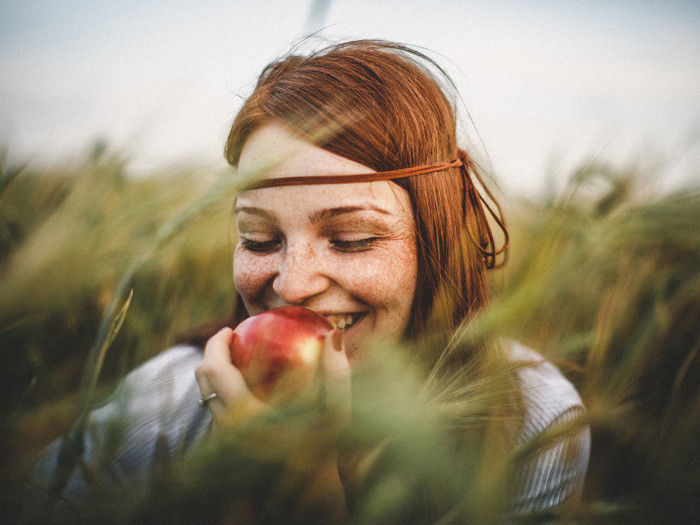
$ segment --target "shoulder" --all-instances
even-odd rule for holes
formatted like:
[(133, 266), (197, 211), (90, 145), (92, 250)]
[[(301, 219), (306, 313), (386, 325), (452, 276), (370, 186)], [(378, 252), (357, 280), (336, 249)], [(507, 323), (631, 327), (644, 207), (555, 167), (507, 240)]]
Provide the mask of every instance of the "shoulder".
[(107, 417), (127, 415), (130, 420), (138, 419), (150, 421), (153, 427), (158, 427), (161, 431), (165, 428), (181, 426), (177, 423), (193, 419), (198, 420), (201, 410), (197, 403), (199, 392), (194, 373), (196, 367), (202, 359), (202, 352), (197, 346), (181, 345), (165, 350), (129, 373), (124, 379), (118, 390), (105, 406), (95, 410), (94, 415), (97, 420)]
[(507, 346), (511, 362), (517, 365), (516, 376), (525, 406), (525, 417), (518, 441), (522, 442), (534, 437), (555, 423), (561, 423), (579, 416), (584, 410), (583, 403), (575, 387), (564, 376), (554, 364), (546, 360), (543, 356), (515, 341), (507, 341)]
[(195, 346), (185, 345), (179, 345), (170, 348), (153, 357), (129, 373), (124, 380), (124, 386), (135, 388), (159, 390), (165, 383), (172, 383), (176, 385), (190, 382), (194, 377), (194, 370), (202, 358), (202, 350)]
[(99, 420), (127, 413), (130, 419), (136, 416), (154, 417), (178, 410), (179, 406), (187, 402), (189, 398), (194, 398), (195, 407), (198, 396), (198, 388), (193, 371), (202, 359), (202, 352), (197, 346), (179, 345), (170, 348), (156, 355), (127, 374), (113, 394), (100, 406), (94, 407), (93, 418)]
[(209, 412), (202, 410), (197, 401), (201, 397), (194, 372), (203, 355), (199, 347), (182, 345), (173, 347), (159, 354), (132, 371), (126, 376), (118, 389), (105, 405), (94, 410), (89, 420), (98, 434), (102, 434), (106, 421), (117, 421), (121, 424), (125, 443), (122, 452), (131, 451), (131, 458), (137, 458), (146, 452), (159, 436), (166, 438), (172, 449), (181, 448), (176, 444), (184, 438), (186, 450), (196, 441), (209, 423)]
[(513, 485), (515, 490), (512, 511), (516, 514), (532, 510), (557, 506), (568, 499), (578, 497), (582, 490), (590, 454), (590, 433), (588, 428), (579, 418), (584, 412), (584, 406), (576, 389), (563, 375), (553, 363), (549, 362), (536, 352), (514, 342), (507, 342), (510, 346), (510, 359), (516, 366), (516, 377), (520, 387), (525, 411), (522, 425), (517, 439), (522, 451), (531, 450), (519, 457), (514, 474)]
[[(211, 420), (209, 411), (201, 409), (197, 402), (200, 397), (194, 371), (202, 356), (201, 349), (193, 346), (176, 346), (162, 352), (129, 373), (112, 396), (89, 414), (86, 431), (80, 435), (80, 459), (71, 456), (70, 476), (66, 480), (61, 496), (66, 502), (85, 502), (92, 490), (123, 485), (147, 474), (159, 457), (174, 457), (175, 453), (190, 452), (206, 433)], [(51, 484), (60, 461), (64, 461), (65, 439), (59, 439), (49, 446), (36, 461), (27, 477), (33, 492), (32, 498), (39, 498)], [(90, 480), (82, 474), (85, 467), (91, 472)], [(84, 468), (74, 468), (79, 462)]]
[(135, 369), (127, 375), (127, 379), (134, 376), (142, 376), (158, 374), (165, 372), (177, 375), (187, 368), (194, 368), (201, 361), (202, 355), (202, 350), (196, 346), (186, 345), (178, 345), (165, 350), (156, 355)]

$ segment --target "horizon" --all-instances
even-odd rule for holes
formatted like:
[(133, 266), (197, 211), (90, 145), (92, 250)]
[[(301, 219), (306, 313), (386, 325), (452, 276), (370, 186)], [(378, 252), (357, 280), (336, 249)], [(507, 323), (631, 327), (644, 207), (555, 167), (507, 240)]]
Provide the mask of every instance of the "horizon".
[(365, 0), (350, 2), (316, 0), (290, 5), (286, 2), (212, 1), (198, 6), (185, 2), (115, 3), (69, 0), (56, 5), (33, 0), (0, 1), (0, 62), (4, 73), (0, 85), (0, 139), (12, 160), (49, 164), (85, 155), (96, 142), (128, 155), (133, 172), (144, 173), (185, 162), (224, 166), (223, 145), (229, 123), (263, 66), (316, 27), (320, 37), (331, 39), (382, 38), (427, 48), (453, 76), (468, 113), (465, 118), (470, 141), (489, 159), (500, 185), (509, 193), (524, 195), (538, 194), (581, 163), (595, 159), (625, 167), (664, 167), (663, 187), (700, 183), (700, 3), (679, 1), (667, 3), (589, 0), (582, 3), (536, 0), (514, 6), (502, 0), (483, 5), (477, 2), (386, 2), (376, 6)]

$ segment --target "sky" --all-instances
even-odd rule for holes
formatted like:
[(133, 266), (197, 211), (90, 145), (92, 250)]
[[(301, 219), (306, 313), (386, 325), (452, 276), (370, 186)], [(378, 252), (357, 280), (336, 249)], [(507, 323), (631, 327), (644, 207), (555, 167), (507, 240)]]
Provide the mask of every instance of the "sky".
[(201, 0), (149, 0), (0, 0), (0, 143), (11, 159), (49, 164), (83, 155), (99, 140), (128, 155), (135, 174), (191, 163), (223, 167), (223, 145), (231, 120), (262, 68), (313, 30), (326, 39), (383, 38), (427, 48), (451, 74), (461, 93), (466, 135), (462, 141), (487, 155), (497, 179), (506, 192), (530, 195), (541, 193), (555, 178), (592, 159), (622, 167), (656, 165), (663, 185), (700, 184), (700, 1), (664, 0), (534, 0), (526, 1), (420, 0)]

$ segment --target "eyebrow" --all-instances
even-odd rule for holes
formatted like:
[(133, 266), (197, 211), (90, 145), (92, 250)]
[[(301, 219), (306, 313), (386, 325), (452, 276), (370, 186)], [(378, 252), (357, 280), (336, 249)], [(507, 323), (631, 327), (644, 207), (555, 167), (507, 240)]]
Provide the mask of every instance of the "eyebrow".
[(254, 215), (260, 216), (269, 220), (275, 220), (274, 215), (260, 208), (255, 207), (243, 206), (236, 206), (234, 210), (235, 214), (242, 212)]
[(352, 213), (360, 211), (374, 211), (386, 215), (391, 215), (390, 212), (382, 208), (370, 204), (362, 206), (347, 206), (323, 209), (311, 215), (309, 220), (313, 223), (317, 223), (325, 219), (336, 217), (340, 215)]
[[(319, 211), (312, 214), (309, 218), (311, 223), (317, 223), (323, 220), (346, 214), (363, 211), (374, 211), (386, 215), (392, 215), (392, 213), (380, 207), (369, 204), (359, 206), (347, 206), (328, 208)], [(247, 206), (235, 207), (235, 214), (242, 212), (262, 217), (269, 220), (275, 220), (275, 216), (271, 213), (261, 208)]]

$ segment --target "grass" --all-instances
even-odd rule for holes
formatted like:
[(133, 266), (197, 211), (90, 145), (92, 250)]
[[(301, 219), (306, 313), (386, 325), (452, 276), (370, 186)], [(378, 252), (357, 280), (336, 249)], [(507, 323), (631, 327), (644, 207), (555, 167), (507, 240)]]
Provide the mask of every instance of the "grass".
[[(593, 456), (583, 502), (557, 511), (576, 522), (682, 523), (700, 516), (696, 492), (700, 484), (700, 357), (700, 193), (696, 187), (651, 197), (640, 192), (638, 176), (593, 165), (574, 175), (562, 195), (514, 204), (519, 219), (511, 227), (513, 245), (508, 265), (495, 273), (495, 304), (470, 327), (472, 335), (503, 335), (520, 339), (560, 364), (584, 396), (593, 433)], [(81, 407), (105, 395), (125, 372), (172, 344), (178, 334), (203, 321), (228, 314), (232, 305), (230, 208), (234, 192), (230, 175), (191, 168), (139, 178), (131, 177), (125, 160), (103, 151), (90, 158), (48, 169), (18, 168), (3, 162), (0, 177), (0, 363), (4, 393), (0, 405), (2, 448), (2, 496), (10, 500), (23, 462), (80, 419)], [(333, 512), (316, 477), (324, 472), (329, 446), (339, 437), (328, 431), (328, 413), (291, 417), (282, 411), (202, 448), (192, 458), (164, 466), (149, 488), (93, 507), (95, 520), (136, 522), (167, 518), (174, 522), (220, 522), (235, 514), (244, 523), (266, 498), (268, 515), (290, 523), (329, 519)], [(409, 364), (387, 351), (364, 377), (366, 398), (358, 400), (361, 433), (344, 436), (349, 449), (392, 436), (403, 437), (366, 465), (356, 523), (402, 522), (419, 512), (435, 512), (449, 522), (486, 522), (493, 517), (489, 508), (502, 488), (494, 481), (490, 497), (484, 479), (465, 476), (476, 458), (456, 456), (450, 445), (448, 424), (429, 407), (405, 402), (418, 397), (421, 386)], [(533, 515), (530, 521), (541, 522), (552, 516)]]
[[(196, 324), (229, 312), (232, 305), (230, 205), (211, 201), (207, 192), (217, 191), (220, 176), (191, 170), (138, 179), (129, 176), (123, 162), (115, 157), (102, 157), (38, 173), (28, 168), (17, 174), (6, 166), (3, 180), (13, 179), (5, 185), (0, 216), (2, 247), (0, 290), (0, 358), (7, 392), (0, 407), (5, 423), (77, 393), (90, 351), (98, 342), (101, 320), (113, 301), (119, 308), (130, 290), (134, 291), (126, 321), (106, 356), (100, 384), (107, 385), (171, 343), (176, 336)], [(21, 423), (20, 442), (51, 439), (56, 431), (40, 438), (48, 421), (42, 425)], [(184, 215), (193, 208), (200, 216), (193, 219)], [(178, 242), (168, 242), (176, 234)]]

